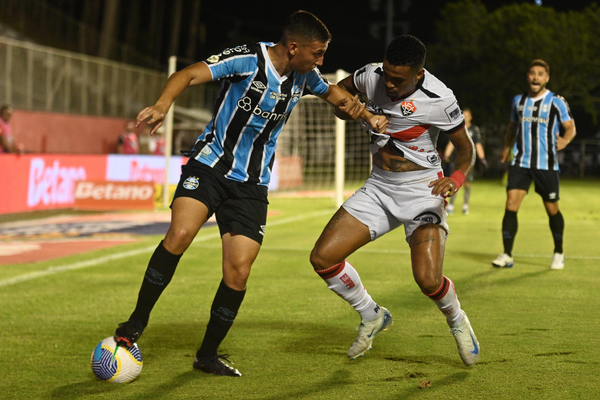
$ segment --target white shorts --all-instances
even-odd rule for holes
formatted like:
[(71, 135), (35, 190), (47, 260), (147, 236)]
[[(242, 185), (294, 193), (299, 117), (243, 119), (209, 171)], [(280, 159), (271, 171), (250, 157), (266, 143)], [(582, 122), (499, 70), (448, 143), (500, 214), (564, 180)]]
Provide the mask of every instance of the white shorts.
[(430, 223), (441, 225), (448, 235), (447, 215), (445, 211), (446, 200), (441, 196), (432, 195), (432, 188), (428, 187), (429, 183), (443, 176), (441, 169), (431, 169), (407, 172), (396, 172), (386, 171), (374, 166), (371, 174), (363, 186), (341, 205), (350, 214), (368, 227), (370, 231), (372, 241), (404, 224), (407, 243), (415, 229), (422, 225)]

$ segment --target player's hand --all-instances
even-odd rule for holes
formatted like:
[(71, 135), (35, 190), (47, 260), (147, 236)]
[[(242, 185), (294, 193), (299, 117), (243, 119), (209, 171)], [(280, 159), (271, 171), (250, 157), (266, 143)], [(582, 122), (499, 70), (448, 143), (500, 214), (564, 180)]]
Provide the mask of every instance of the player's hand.
[(558, 136), (556, 141), (556, 145), (557, 151), (563, 150), (570, 142), (562, 137), (563, 136)]
[(371, 115), (373, 116), (369, 117), (368, 121), (375, 132), (379, 133), (383, 133), (387, 130), (388, 122), (388, 118), (383, 115)]
[(488, 164), (486, 159), (485, 158), (481, 158), (480, 161), (486, 171), (488, 168)]
[(352, 99), (344, 98), (340, 100), (336, 107), (335, 113), (343, 119), (350, 119), (355, 120), (361, 116), (367, 106), (364, 103), (360, 102), (356, 94)]
[(153, 135), (159, 128), (162, 124), (166, 116), (166, 112), (159, 107), (155, 105), (156, 106), (146, 107), (138, 114), (136, 124), (136, 129), (140, 124), (140, 123), (145, 121), (148, 125), (153, 125), (149, 135)]
[(459, 188), (454, 180), (449, 177), (444, 177), (430, 182), (428, 186), (433, 188), (432, 193), (435, 197), (440, 195), (445, 198), (450, 197), (458, 192)]
[(504, 163), (510, 160), (509, 159), (510, 148), (506, 146), (503, 147), (501, 158), (499, 162)]

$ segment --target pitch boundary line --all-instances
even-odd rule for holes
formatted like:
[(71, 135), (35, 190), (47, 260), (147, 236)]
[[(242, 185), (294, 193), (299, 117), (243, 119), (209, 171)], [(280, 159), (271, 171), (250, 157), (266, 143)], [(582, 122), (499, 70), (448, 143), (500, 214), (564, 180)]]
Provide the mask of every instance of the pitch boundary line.
[[(10, 286), (14, 284), (31, 280), (38, 278), (56, 274), (90, 267), (124, 258), (152, 252), (156, 249), (156, 244), (142, 248), (109, 255), (90, 260), (82, 261), (69, 264), (49, 267), (43, 270), (28, 273), (20, 275), (4, 280), (0, 280), (0, 287)], [(274, 221), (269, 223), (269, 226), (275, 226), (312, 218), (322, 216), (327, 214), (331, 214), (332, 210), (326, 210), (292, 217)], [(196, 237), (191, 245), (220, 237), (219, 232), (211, 232), (204, 235)]]

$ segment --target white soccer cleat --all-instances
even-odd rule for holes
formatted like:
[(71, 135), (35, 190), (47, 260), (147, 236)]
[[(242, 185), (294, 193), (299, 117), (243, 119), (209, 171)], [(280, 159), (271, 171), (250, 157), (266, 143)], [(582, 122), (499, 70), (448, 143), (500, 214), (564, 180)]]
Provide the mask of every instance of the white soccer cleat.
[(358, 337), (348, 350), (347, 356), (353, 360), (360, 356), (363, 356), (366, 351), (371, 349), (374, 338), (381, 332), (388, 329), (387, 328), (394, 323), (391, 314), (386, 308), (382, 307), (379, 317), (373, 321), (363, 322), (358, 326), (359, 332)]
[(465, 312), (461, 310), (464, 317), (464, 319), (462, 323), (456, 327), (450, 329), (451, 333), (453, 334), (457, 344), (460, 356), (463, 362), (468, 366), (475, 364), (479, 360), (480, 348), (479, 343), (475, 335), (468, 318)]
[(503, 253), (495, 259), (492, 263), (494, 267), (501, 268), (512, 268), (514, 264), (514, 262), (513, 257), (512, 257), (505, 253)]
[(564, 268), (564, 253), (554, 253), (552, 263), (550, 268), (554, 270), (559, 270)]
[(447, 204), (446, 209), (446, 211), (448, 215), (452, 215), (454, 212), (454, 205), (450, 204)]
[(467, 205), (465, 206), (463, 206), (463, 214), (465, 215), (469, 215), (469, 206)]

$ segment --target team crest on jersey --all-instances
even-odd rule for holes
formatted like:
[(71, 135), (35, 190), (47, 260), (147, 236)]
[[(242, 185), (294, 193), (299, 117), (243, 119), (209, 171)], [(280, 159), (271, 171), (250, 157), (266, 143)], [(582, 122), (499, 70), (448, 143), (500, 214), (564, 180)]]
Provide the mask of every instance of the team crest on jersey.
[(402, 116), (408, 116), (414, 113), (417, 109), (412, 101), (405, 101), (401, 103)]
[(194, 190), (198, 188), (199, 184), (199, 180), (197, 177), (193, 176), (191, 177), (189, 177), (184, 181), (182, 186), (186, 189), (190, 190)]
[(299, 100), (301, 96), (301, 89), (299, 86), (295, 85), (294, 86), (291, 101), (294, 102), (300, 101)]

